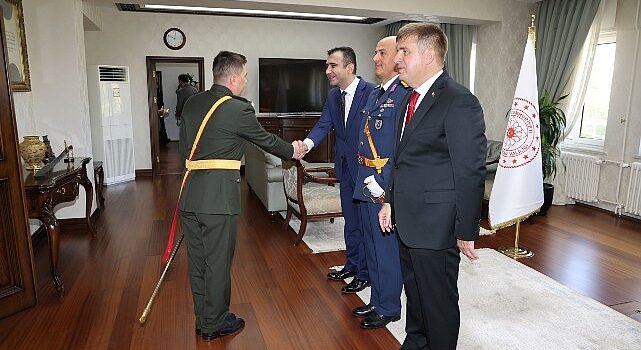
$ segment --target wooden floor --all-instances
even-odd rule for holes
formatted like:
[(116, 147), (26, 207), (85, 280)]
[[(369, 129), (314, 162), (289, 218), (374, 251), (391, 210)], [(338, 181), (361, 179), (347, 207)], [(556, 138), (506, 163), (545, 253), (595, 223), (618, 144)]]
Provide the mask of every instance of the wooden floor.
[[(167, 175), (107, 187), (105, 209), (97, 220), (98, 237), (93, 240), (88, 232), (65, 232), (61, 239), (60, 269), (66, 285), (66, 296), (56, 296), (49, 278), (46, 240), (34, 247), (39, 303), (34, 307), (0, 321), (0, 349), (324, 349), (396, 349), (400, 345), (387, 330), (360, 330), (357, 319), (350, 315), (351, 308), (362, 305), (358, 297), (340, 295), (341, 284), (324, 279), (328, 267), (343, 263), (344, 256), (341, 252), (312, 255), (305, 246), (293, 247), (289, 236), (281, 228), (281, 222), (274, 222), (243, 181), (243, 213), (240, 217), (237, 248), (232, 275), (232, 311), (247, 320), (247, 326), (241, 334), (208, 343), (201, 342), (194, 334), (194, 320), (187, 272), (186, 249), (182, 248), (168, 275), (146, 326), (139, 326), (138, 319), (161, 272), (160, 256), (163, 250), (179, 183), (179, 176)], [(641, 308), (641, 224), (620, 219), (584, 206), (552, 207), (547, 217), (537, 218), (534, 224), (522, 226), (522, 243), (535, 251), (535, 257), (521, 262), (590, 297), (641, 320), (635, 311)], [(483, 237), (479, 243), (482, 248), (513, 244), (513, 232), (507, 230), (490, 237)]]
[(164, 145), (160, 145), (159, 156), (159, 160), (157, 172), (160, 175), (172, 175), (181, 174), (184, 166), (181, 162), (182, 157), (180, 156), (179, 149), (179, 141), (172, 141)]

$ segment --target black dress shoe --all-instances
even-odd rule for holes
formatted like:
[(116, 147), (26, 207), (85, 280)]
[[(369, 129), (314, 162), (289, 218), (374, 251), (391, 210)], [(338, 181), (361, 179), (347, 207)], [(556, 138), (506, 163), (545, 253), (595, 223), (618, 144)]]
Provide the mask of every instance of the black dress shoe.
[(367, 316), (374, 311), (375, 307), (375, 306), (368, 304), (363, 306), (357, 307), (352, 310), (352, 314), (357, 317), (365, 317)]
[(231, 312), (225, 319), (221, 328), (213, 332), (209, 333), (202, 333), (201, 336), (204, 341), (210, 341), (220, 337), (229, 335), (234, 334), (238, 332), (244, 328), (245, 322), (242, 318), (238, 318)]
[(400, 315), (392, 316), (385, 316), (379, 315), (374, 312), (362, 320), (360, 324), (362, 328), (368, 329), (372, 329), (379, 328), (386, 326), (388, 323), (393, 322), (400, 320)]
[(369, 286), (370, 286), (370, 282), (367, 280), (361, 280), (355, 277), (352, 281), (341, 289), (342, 293), (356, 293), (363, 290), (364, 289)]
[(349, 271), (344, 268), (338, 271), (331, 272), (327, 274), (327, 278), (331, 280), (343, 280), (347, 278), (355, 276), (356, 274), (355, 272)]

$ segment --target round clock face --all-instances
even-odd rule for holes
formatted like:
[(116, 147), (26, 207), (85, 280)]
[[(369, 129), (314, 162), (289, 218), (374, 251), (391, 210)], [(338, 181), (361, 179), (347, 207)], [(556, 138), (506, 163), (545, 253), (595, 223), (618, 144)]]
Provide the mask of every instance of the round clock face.
[(186, 39), (184, 32), (177, 28), (169, 28), (164, 34), (164, 42), (167, 47), (173, 50), (177, 50), (182, 48), (185, 45)]

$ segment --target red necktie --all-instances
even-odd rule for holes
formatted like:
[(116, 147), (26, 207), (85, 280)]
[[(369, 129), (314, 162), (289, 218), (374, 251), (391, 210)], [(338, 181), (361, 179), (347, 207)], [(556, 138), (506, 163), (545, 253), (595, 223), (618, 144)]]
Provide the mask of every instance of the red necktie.
[(405, 118), (405, 126), (407, 126), (414, 114), (417, 101), (420, 95), (417, 91), (413, 91), (410, 97)]

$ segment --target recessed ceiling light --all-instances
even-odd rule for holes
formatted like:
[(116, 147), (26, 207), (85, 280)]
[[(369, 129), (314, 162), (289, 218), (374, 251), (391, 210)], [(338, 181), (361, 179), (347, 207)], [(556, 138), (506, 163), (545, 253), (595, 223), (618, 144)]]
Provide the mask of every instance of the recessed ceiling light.
[(364, 21), (368, 17), (328, 14), (317, 13), (295, 12), (285, 11), (263, 10), (247, 9), (225, 8), (200, 7), (194, 6), (166, 5), (157, 5), (152, 4), (148, 5), (142, 5), (143, 8), (158, 10), (204, 12), (245, 15), (262, 16), (287, 17), (310, 18), (327, 19), (353, 21)]

